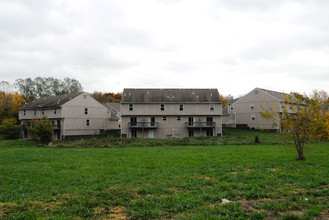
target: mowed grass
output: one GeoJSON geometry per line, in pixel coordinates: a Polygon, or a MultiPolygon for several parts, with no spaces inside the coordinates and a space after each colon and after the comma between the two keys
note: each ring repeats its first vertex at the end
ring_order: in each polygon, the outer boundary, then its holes
{"type": "Polygon", "coordinates": [[[273,218],[296,219],[328,218],[329,202],[329,148],[328,143],[313,144],[307,155],[307,161],[297,161],[295,150],[292,145],[240,145],[152,147],[100,148],[38,148],[32,141],[2,141],[0,143],[0,218],[7,219],[63,218],[118,219],[234,219],[269,219],[273,218]],[[230,203],[222,204],[222,199],[228,199],[230,203]]]}

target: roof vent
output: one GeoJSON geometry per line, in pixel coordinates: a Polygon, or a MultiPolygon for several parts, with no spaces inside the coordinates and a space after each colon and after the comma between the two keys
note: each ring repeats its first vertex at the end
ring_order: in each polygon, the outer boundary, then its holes
{"type": "Polygon", "coordinates": [[[41,107],[43,105],[38,105],[38,107],[41,107]]]}
{"type": "Polygon", "coordinates": [[[167,98],[170,98],[168,95],[167,98]]]}

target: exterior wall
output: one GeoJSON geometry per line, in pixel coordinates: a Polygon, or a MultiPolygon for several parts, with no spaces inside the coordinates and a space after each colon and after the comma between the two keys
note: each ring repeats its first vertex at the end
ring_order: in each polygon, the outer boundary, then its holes
{"type": "Polygon", "coordinates": [[[233,109],[232,111],[231,108],[232,105],[229,105],[227,106],[228,110],[228,114],[222,115],[222,123],[223,127],[228,127],[235,128],[236,126],[236,117],[233,109]]]}
{"type": "Polygon", "coordinates": [[[237,127],[242,125],[246,125],[249,129],[279,129],[279,127],[273,127],[273,121],[271,120],[265,119],[261,116],[260,112],[264,111],[259,107],[262,106],[266,109],[272,108],[280,110],[281,106],[281,102],[277,99],[273,97],[258,89],[254,89],[249,93],[241,98],[233,104],[234,110],[236,117],[236,123],[237,127]],[[253,108],[251,107],[253,104],[253,108]],[[254,115],[254,119],[252,118],[254,115]]]}
{"type": "MultiPolygon", "coordinates": [[[[27,124],[30,120],[35,119],[39,119],[46,115],[50,121],[53,121],[54,127],[54,132],[53,139],[55,140],[62,139],[66,136],[93,135],[98,134],[103,130],[114,129],[118,129],[118,121],[113,119],[109,119],[109,110],[90,96],[91,95],[85,94],[81,94],[64,104],[59,108],[56,109],[56,115],[53,109],[45,109],[43,110],[37,109],[36,112],[33,110],[19,110],[19,118],[22,124],[27,124]],[[85,114],[85,108],[89,109],[87,110],[87,114],[85,114]],[[87,125],[87,120],[89,120],[89,125],[87,125]]],[[[23,132],[23,137],[31,138],[29,134],[25,131],[27,128],[23,132]]]]}
{"type": "Polygon", "coordinates": [[[19,120],[24,120],[39,119],[43,117],[43,116],[47,116],[48,119],[61,118],[62,118],[62,112],[60,108],[55,108],[57,109],[45,109],[44,111],[40,110],[39,109],[35,111],[36,115],[35,113],[34,115],[34,110],[19,110],[19,120]],[[44,114],[41,113],[44,112],[44,114]],[[55,113],[56,110],[56,115],[55,113]]]}
{"type": "Polygon", "coordinates": [[[122,136],[132,137],[132,130],[136,130],[137,134],[137,137],[146,138],[159,138],[182,137],[189,137],[189,129],[194,130],[194,136],[206,136],[209,129],[213,130],[213,136],[222,135],[221,117],[222,111],[221,104],[215,104],[212,112],[209,104],[183,104],[183,111],[179,111],[179,104],[164,103],[164,111],[160,111],[161,104],[133,104],[133,111],[129,111],[129,104],[122,104],[121,108],[122,110],[122,128],[121,130],[122,136]],[[136,117],[138,122],[149,122],[151,117],[155,117],[156,128],[129,128],[130,117],[136,117]],[[200,128],[187,128],[188,117],[193,117],[195,123],[203,122],[204,127],[200,128]],[[215,124],[214,128],[205,126],[206,118],[208,117],[212,117],[215,124]],[[162,119],[166,116],[166,120],[162,119]],[[180,116],[180,120],[176,119],[180,116]]]}
{"type": "Polygon", "coordinates": [[[133,104],[134,107],[133,111],[129,111],[129,104],[124,103],[123,102],[121,106],[122,116],[133,115],[145,116],[154,115],[164,116],[167,115],[167,116],[174,115],[172,116],[181,115],[221,115],[222,111],[221,104],[214,104],[214,110],[210,112],[210,104],[196,103],[182,103],[183,105],[184,110],[182,111],[179,110],[179,103],[173,103],[175,104],[170,103],[142,104],[133,104]],[[162,112],[160,109],[160,104],[164,104],[165,109],[162,112]]]}
{"type": "Polygon", "coordinates": [[[108,109],[94,99],[88,94],[82,94],[68,102],[62,105],[62,115],[64,119],[64,123],[62,128],[63,130],[63,136],[93,135],[99,134],[101,130],[106,130],[109,116],[109,113],[108,109]],[[85,114],[85,110],[87,107],[87,114],[85,114]],[[87,124],[87,120],[89,120],[89,125],[87,124]]]}

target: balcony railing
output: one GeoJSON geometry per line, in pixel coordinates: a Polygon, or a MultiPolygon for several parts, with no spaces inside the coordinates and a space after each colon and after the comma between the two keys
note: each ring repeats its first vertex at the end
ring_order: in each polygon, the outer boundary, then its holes
{"type": "Polygon", "coordinates": [[[128,124],[129,128],[157,128],[158,123],[156,122],[129,122],[128,124]]]}
{"type": "Polygon", "coordinates": [[[186,127],[189,128],[214,128],[216,123],[214,122],[186,122],[186,127]]]}
{"type": "Polygon", "coordinates": [[[53,125],[53,128],[54,130],[61,129],[61,125],[53,125]]]}

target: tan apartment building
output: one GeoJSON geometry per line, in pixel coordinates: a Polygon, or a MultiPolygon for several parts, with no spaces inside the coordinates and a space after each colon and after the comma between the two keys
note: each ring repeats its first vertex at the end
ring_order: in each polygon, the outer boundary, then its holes
{"type": "Polygon", "coordinates": [[[31,120],[35,119],[39,119],[45,116],[53,123],[54,132],[53,137],[54,140],[61,140],[67,137],[86,135],[96,135],[105,130],[116,129],[118,128],[118,118],[114,117],[108,109],[86,93],[78,93],[74,94],[67,94],[55,96],[42,97],[32,102],[28,103],[19,109],[19,119],[23,125],[22,138],[31,138],[27,127],[31,126],[31,120]]]}
{"type": "Polygon", "coordinates": [[[227,101],[227,106],[223,107],[222,116],[222,126],[224,127],[235,128],[236,126],[236,118],[235,116],[233,104],[240,99],[232,99],[227,101]]]}
{"type": "Polygon", "coordinates": [[[278,110],[278,112],[282,112],[284,103],[283,102],[284,98],[286,94],[274,91],[272,91],[260,88],[256,88],[235,102],[231,106],[232,110],[235,115],[236,127],[239,128],[260,129],[281,131],[280,125],[273,127],[273,121],[271,120],[265,119],[261,116],[260,112],[264,111],[259,107],[262,106],[266,109],[273,108],[278,110]]]}
{"type": "Polygon", "coordinates": [[[222,124],[221,120],[222,110],[221,100],[217,89],[123,89],[121,105],[121,121],[122,119],[121,133],[122,137],[159,138],[187,137],[198,136],[221,136],[222,132],[222,124]]]}

